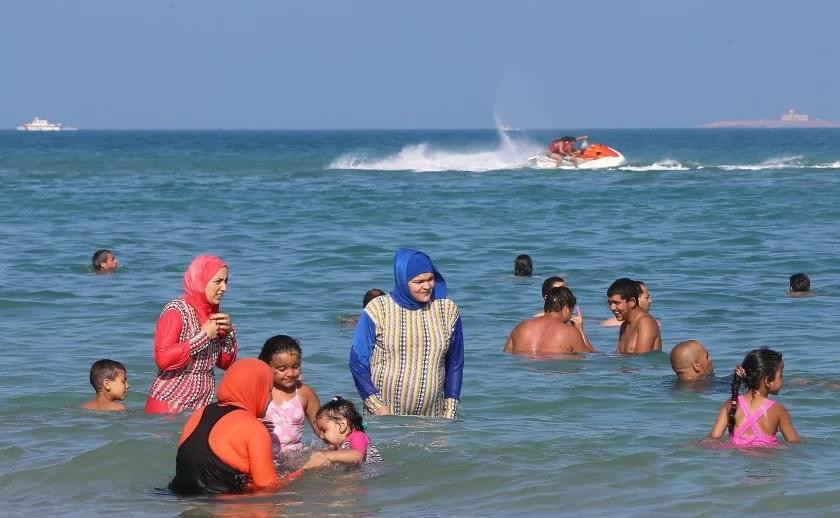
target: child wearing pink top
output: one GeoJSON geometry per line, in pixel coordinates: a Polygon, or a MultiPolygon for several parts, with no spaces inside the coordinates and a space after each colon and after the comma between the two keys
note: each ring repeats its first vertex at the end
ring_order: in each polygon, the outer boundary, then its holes
{"type": "Polygon", "coordinates": [[[321,407],[317,412],[316,425],[319,430],[318,434],[329,447],[329,451],[323,452],[314,452],[307,463],[302,468],[306,469],[328,467],[333,464],[358,465],[364,463],[373,463],[382,461],[381,455],[372,444],[364,431],[365,427],[362,418],[351,401],[336,396],[332,400],[321,407]]]}
{"type": "Polygon", "coordinates": [[[267,409],[264,420],[270,425],[273,450],[275,454],[303,450],[302,436],[305,421],[308,420],[317,436],[318,430],[315,425],[317,412],[320,406],[319,398],[313,389],[300,381],[302,352],[299,344],[294,338],[284,335],[278,335],[267,339],[258,358],[271,367],[274,377],[271,400],[267,409]]]}
{"type": "Polygon", "coordinates": [[[767,348],[751,350],[735,370],[732,385],[732,397],[721,406],[717,419],[708,437],[712,439],[720,439],[727,428],[731,436],[733,445],[737,447],[769,447],[778,444],[776,434],[780,430],[786,441],[794,443],[799,442],[799,437],[793,426],[790,415],[783,405],[767,398],[768,394],[778,394],[783,384],[783,372],[784,366],[781,354],[767,348]],[[746,386],[746,394],[740,394],[740,387],[742,383],[746,386]]]}

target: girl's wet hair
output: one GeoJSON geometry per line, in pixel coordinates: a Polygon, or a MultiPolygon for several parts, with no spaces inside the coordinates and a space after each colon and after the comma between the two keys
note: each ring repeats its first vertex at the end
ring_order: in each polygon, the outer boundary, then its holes
{"type": "Polygon", "coordinates": [[[757,391],[765,377],[770,381],[774,381],[777,370],[782,362],[782,354],[765,347],[750,351],[746,356],[741,365],[745,374],[742,378],[737,373],[733,375],[731,401],[728,417],[728,431],[731,436],[734,431],[738,397],[742,382],[747,390],[757,391]]]}
{"type": "Polygon", "coordinates": [[[274,355],[280,353],[292,353],[296,354],[300,357],[303,355],[298,341],[291,337],[286,335],[277,335],[268,339],[263,346],[258,358],[269,365],[274,355]]]}
{"type": "Polygon", "coordinates": [[[321,406],[316,415],[316,420],[323,417],[335,420],[342,418],[347,420],[353,430],[365,431],[365,427],[361,416],[352,402],[339,396],[335,396],[332,400],[321,406]]]}
{"type": "Polygon", "coordinates": [[[514,267],[514,276],[524,276],[528,277],[532,275],[533,269],[533,265],[532,260],[530,256],[526,254],[520,254],[515,258],[514,267]]]}

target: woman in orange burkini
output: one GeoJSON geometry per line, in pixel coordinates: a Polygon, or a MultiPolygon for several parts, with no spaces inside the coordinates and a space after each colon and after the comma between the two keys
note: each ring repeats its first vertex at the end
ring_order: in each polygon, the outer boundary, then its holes
{"type": "Polygon", "coordinates": [[[227,371],[221,381],[218,391],[218,400],[196,411],[185,423],[178,446],[176,461],[176,474],[168,487],[177,494],[223,493],[241,491],[253,488],[272,488],[280,484],[272,459],[272,450],[270,434],[260,418],[264,417],[271,395],[273,375],[269,366],[257,358],[237,360],[227,371]]]}

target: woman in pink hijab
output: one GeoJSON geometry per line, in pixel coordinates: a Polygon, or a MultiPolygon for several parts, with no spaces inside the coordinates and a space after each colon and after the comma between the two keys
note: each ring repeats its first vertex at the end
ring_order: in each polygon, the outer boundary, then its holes
{"type": "Polygon", "coordinates": [[[214,365],[225,370],[235,361],[238,347],[235,337],[235,331],[229,315],[219,312],[219,304],[227,289],[228,267],[219,257],[208,255],[202,255],[195,258],[184,275],[183,281],[184,295],[166,304],[157,322],[154,344],[154,360],[160,370],[150,388],[145,408],[146,413],[173,413],[200,408],[210,403],[215,393],[214,365]]]}

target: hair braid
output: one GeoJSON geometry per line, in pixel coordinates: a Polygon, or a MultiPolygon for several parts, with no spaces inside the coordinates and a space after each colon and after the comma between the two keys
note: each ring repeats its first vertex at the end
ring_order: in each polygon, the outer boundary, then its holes
{"type": "Polygon", "coordinates": [[[734,431],[738,397],[740,390],[742,379],[738,374],[733,374],[733,379],[731,385],[731,403],[728,415],[728,423],[727,428],[729,432],[730,436],[732,436],[734,431]]]}

